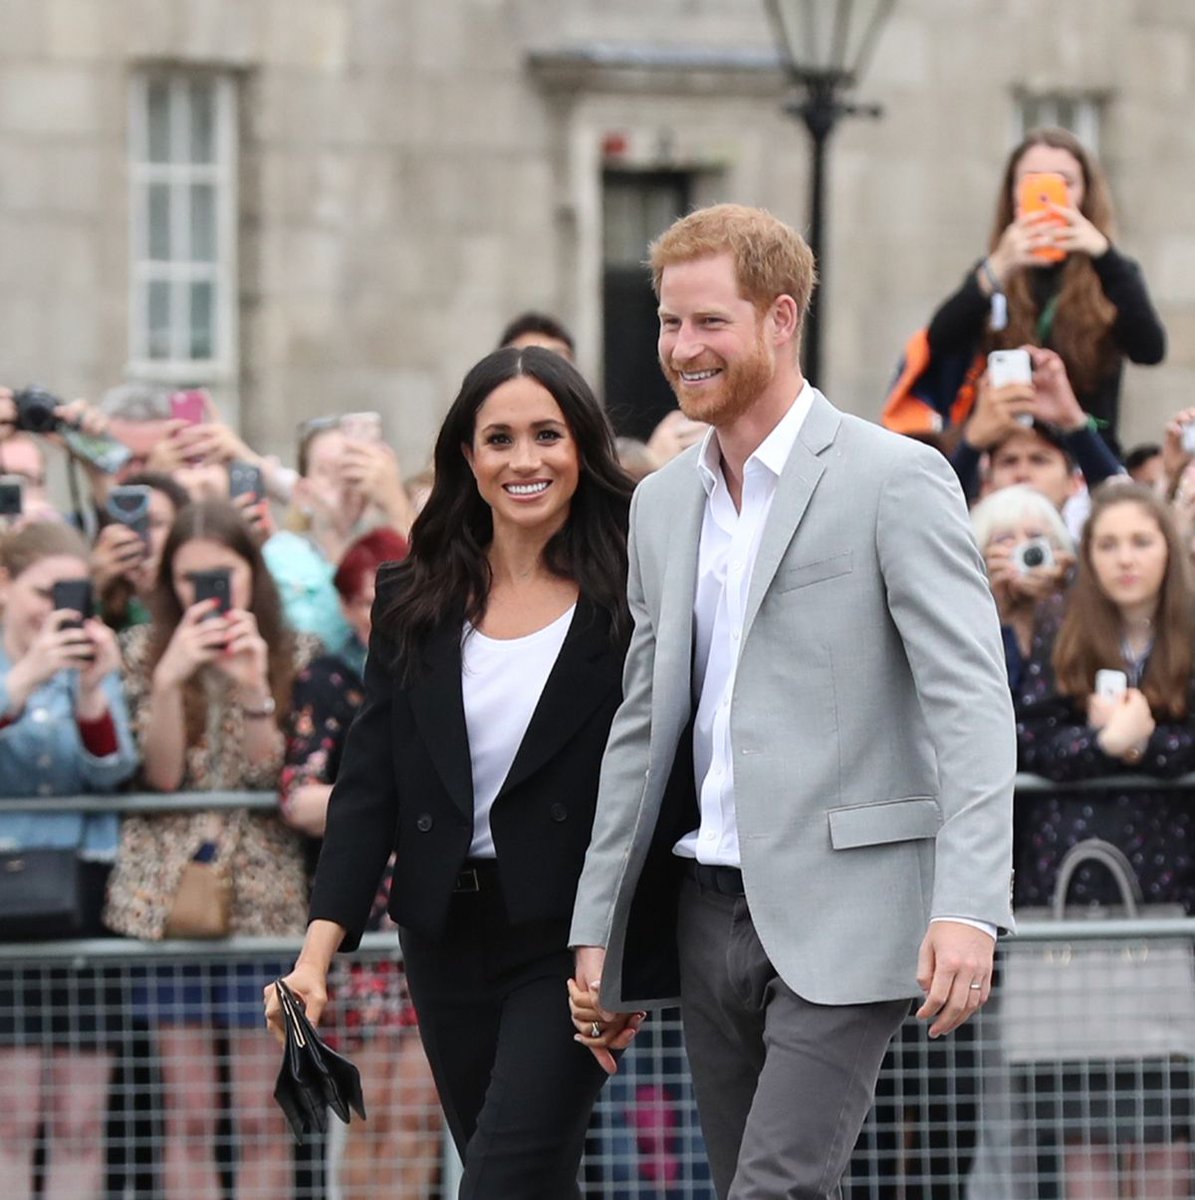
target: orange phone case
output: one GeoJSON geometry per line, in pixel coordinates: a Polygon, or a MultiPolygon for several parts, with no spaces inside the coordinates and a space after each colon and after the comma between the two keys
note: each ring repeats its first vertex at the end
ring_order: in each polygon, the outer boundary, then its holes
{"type": "MultiPolygon", "coordinates": [[[[1070,204],[1069,191],[1065,179],[1060,175],[1053,173],[1031,173],[1022,177],[1018,182],[1017,205],[1018,215],[1048,211],[1050,203],[1065,207],[1070,204]]],[[[1035,256],[1044,261],[1057,262],[1066,258],[1066,251],[1051,247],[1035,250],[1035,256]]],[[[1054,217],[1053,223],[1063,224],[1061,217],[1054,217]]]]}

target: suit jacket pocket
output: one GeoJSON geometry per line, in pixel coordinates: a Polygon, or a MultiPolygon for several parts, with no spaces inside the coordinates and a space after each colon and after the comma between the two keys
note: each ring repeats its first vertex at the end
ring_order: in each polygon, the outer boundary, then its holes
{"type": "Polygon", "coordinates": [[[824,559],[780,569],[775,575],[771,591],[780,593],[786,592],[847,574],[852,571],[852,551],[847,551],[824,559]]]}
{"type": "Polygon", "coordinates": [[[880,844],[935,837],[942,822],[938,801],[930,797],[912,797],[837,808],[828,811],[831,846],[837,850],[880,844]]]}

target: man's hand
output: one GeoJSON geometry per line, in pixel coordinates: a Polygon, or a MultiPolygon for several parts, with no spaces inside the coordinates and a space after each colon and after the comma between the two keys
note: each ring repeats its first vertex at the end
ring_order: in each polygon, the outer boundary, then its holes
{"type": "Polygon", "coordinates": [[[1035,415],[1066,432],[1076,432],[1086,427],[1087,415],[1077,400],[1061,357],[1054,350],[1032,346],[1024,346],[1030,356],[1033,368],[1033,387],[1035,398],[1035,415]]]}
{"type": "Polygon", "coordinates": [[[918,984],[926,994],[926,999],[915,1015],[922,1020],[934,1020],[929,1029],[930,1038],[935,1038],[952,1031],[966,1022],[990,997],[995,940],[982,930],[958,921],[938,920],[932,922],[920,948],[917,975],[918,984]]]}
{"type": "Polygon", "coordinates": [[[601,977],[606,951],[600,947],[577,947],[574,978],[568,981],[569,1005],[574,1025],[578,1030],[574,1040],[588,1047],[603,1070],[610,1075],[616,1074],[617,1066],[612,1051],[625,1049],[633,1039],[647,1013],[610,1013],[600,1008],[599,997],[601,977]]]}
{"type": "Polygon", "coordinates": [[[978,382],[975,405],[964,430],[964,440],[974,449],[983,451],[1001,442],[1020,427],[1019,417],[1034,415],[1035,399],[1033,386],[1024,384],[1010,384],[1000,388],[991,388],[985,372],[978,382]]]}

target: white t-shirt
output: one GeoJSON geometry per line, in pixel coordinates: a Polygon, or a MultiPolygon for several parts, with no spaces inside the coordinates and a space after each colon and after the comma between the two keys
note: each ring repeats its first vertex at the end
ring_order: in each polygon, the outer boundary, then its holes
{"type": "Polygon", "coordinates": [[[575,609],[575,604],[551,624],[531,634],[513,639],[491,639],[467,623],[462,636],[462,695],[471,760],[474,798],[474,827],[469,858],[496,858],[490,826],[490,810],[508,775],[550,673],[566,637],[575,609]]]}

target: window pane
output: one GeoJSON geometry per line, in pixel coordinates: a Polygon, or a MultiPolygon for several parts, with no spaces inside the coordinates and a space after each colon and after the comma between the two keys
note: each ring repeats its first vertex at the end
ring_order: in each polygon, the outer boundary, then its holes
{"type": "Polygon", "coordinates": [[[151,80],[147,87],[148,160],[154,163],[166,163],[170,161],[170,96],[168,84],[162,80],[151,80]]]}
{"type": "Polygon", "coordinates": [[[211,163],[215,161],[215,89],[210,81],[194,80],[189,87],[191,140],[189,161],[193,163],[211,163]]]}
{"type": "Polygon", "coordinates": [[[155,183],[147,187],[148,231],[148,257],[154,261],[164,262],[171,260],[170,209],[170,188],[167,184],[155,183]]]}
{"type": "Polygon", "coordinates": [[[191,322],[189,356],[192,360],[206,360],[214,357],[214,285],[209,281],[204,282],[193,282],[190,286],[190,318],[191,322]]]}
{"type": "Polygon", "coordinates": [[[148,327],[147,350],[150,359],[169,359],[171,355],[170,335],[171,305],[170,286],[167,281],[155,280],[149,283],[147,309],[148,327]]]}
{"type": "Polygon", "coordinates": [[[214,262],[216,258],[216,198],[214,186],[209,184],[196,184],[190,188],[190,218],[191,260],[201,262],[214,262]]]}

